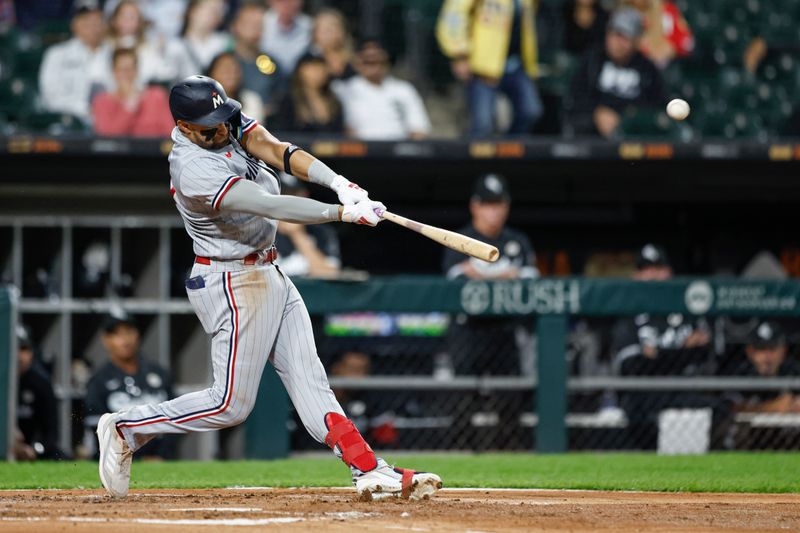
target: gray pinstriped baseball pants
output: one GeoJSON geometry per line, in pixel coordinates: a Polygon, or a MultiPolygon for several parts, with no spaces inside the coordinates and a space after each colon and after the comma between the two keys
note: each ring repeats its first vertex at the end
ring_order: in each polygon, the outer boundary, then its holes
{"type": "Polygon", "coordinates": [[[316,352],[311,323],[306,307],[293,283],[272,264],[248,266],[233,262],[215,262],[210,265],[195,264],[187,291],[190,301],[206,332],[212,336],[211,352],[214,382],[211,387],[160,403],[134,407],[122,413],[118,428],[134,451],[159,434],[207,431],[233,426],[244,421],[254,406],[263,369],[268,360],[273,364],[308,432],[319,442],[323,442],[328,431],[324,421],[327,412],[344,413],[330,388],[325,371],[316,352]]]}

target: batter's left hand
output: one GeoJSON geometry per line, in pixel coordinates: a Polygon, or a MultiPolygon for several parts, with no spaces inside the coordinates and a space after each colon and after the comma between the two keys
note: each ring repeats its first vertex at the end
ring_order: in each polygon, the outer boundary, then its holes
{"type": "Polygon", "coordinates": [[[380,202],[367,200],[357,204],[349,205],[344,205],[341,218],[342,222],[347,222],[366,225],[375,226],[382,220],[382,216],[386,209],[385,205],[380,202]]]}
{"type": "Polygon", "coordinates": [[[339,201],[343,205],[352,205],[364,200],[368,200],[368,192],[356,184],[349,181],[344,176],[338,175],[333,181],[330,188],[337,193],[339,201]]]}

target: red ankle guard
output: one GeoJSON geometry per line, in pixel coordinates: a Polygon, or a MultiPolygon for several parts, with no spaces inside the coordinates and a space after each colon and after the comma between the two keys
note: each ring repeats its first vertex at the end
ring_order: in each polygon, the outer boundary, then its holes
{"type": "Polygon", "coordinates": [[[364,472],[374,469],[377,465],[375,454],[351,421],[338,413],[330,412],[325,415],[325,422],[329,432],[325,439],[326,444],[333,449],[337,445],[342,454],[342,460],[349,466],[353,466],[364,472]]]}

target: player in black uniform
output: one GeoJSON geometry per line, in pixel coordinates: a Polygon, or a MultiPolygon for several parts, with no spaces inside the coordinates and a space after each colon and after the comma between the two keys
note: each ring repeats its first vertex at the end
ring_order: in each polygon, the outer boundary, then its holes
{"type": "MultiPolygon", "coordinates": [[[[58,421],[57,404],[50,377],[47,371],[34,356],[34,347],[29,332],[21,325],[17,330],[18,352],[18,371],[19,377],[18,388],[17,423],[24,440],[24,445],[35,453],[36,458],[47,459],[58,459],[66,457],[58,447],[58,421]]],[[[33,458],[30,453],[24,458],[29,459],[33,458]]]]}
{"type": "MultiPolygon", "coordinates": [[[[132,316],[121,314],[107,316],[104,325],[103,342],[109,354],[109,362],[99,368],[92,377],[87,386],[85,426],[92,438],[100,416],[105,413],[118,411],[132,406],[165,401],[174,397],[170,378],[167,372],[159,366],[140,356],[139,351],[140,332],[132,316]]],[[[171,458],[175,455],[175,436],[165,436],[149,442],[137,456],[171,458]]]]}
{"type": "MultiPolygon", "coordinates": [[[[508,280],[538,277],[534,252],[527,236],[520,231],[505,226],[509,215],[511,198],[505,178],[496,174],[486,174],[476,181],[469,206],[472,217],[471,224],[457,231],[463,234],[496,246],[500,252],[500,258],[493,264],[473,258],[467,258],[462,254],[447,248],[443,260],[443,270],[448,279],[495,280],[508,280]]],[[[520,374],[520,350],[525,331],[520,331],[521,322],[517,319],[485,317],[467,317],[463,315],[457,317],[451,326],[448,345],[455,372],[461,375],[520,374]]]]}
{"type": "MultiPolygon", "coordinates": [[[[457,231],[463,234],[496,246],[501,255],[495,264],[467,257],[452,250],[446,250],[443,260],[443,269],[448,279],[491,280],[510,280],[539,277],[533,249],[527,237],[520,231],[506,227],[511,199],[505,178],[496,174],[486,174],[476,180],[469,206],[472,219],[471,224],[457,231]]],[[[519,318],[499,317],[475,317],[461,314],[455,317],[448,330],[447,349],[456,375],[518,375],[532,373],[531,321],[519,318]]],[[[480,391],[472,397],[470,407],[462,408],[455,425],[459,426],[459,441],[453,445],[466,445],[472,449],[499,448],[521,444],[517,433],[520,408],[510,408],[502,394],[480,391]],[[476,425],[474,415],[480,412],[486,415],[486,420],[496,419],[498,423],[487,423],[493,431],[486,431],[487,427],[476,425]]],[[[529,405],[527,400],[514,405],[529,405]]]]}
{"type": "MultiPolygon", "coordinates": [[[[614,372],[624,376],[659,376],[702,375],[709,371],[713,360],[710,353],[711,329],[705,318],[693,318],[677,313],[673,313],[666,316],[640,314],[634,317],[621,319],[614,325],[611,347],[614,372]]],[[[629,391],[620,394],[620,405],[626,412],[629,420],[627,445],[633,448],[651,449],[657,446],[658,417],[661,410],[672,407],[703,407],[711,405],[708,398],[691,393],[676,394],[672,392],[629,391]]],[[[674,275],[666,253],[662,247],[647,243],[640,251],[637,259],[636,270],[632,275],[632,279],[642,281],[667,281],[674,275]]]]}

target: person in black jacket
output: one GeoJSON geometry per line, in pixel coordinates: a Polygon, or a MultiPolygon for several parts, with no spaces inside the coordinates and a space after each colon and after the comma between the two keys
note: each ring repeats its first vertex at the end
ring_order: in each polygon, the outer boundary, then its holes
{"type": "Polygon", "coordinates": [[[33,344],[26,328],[20,326],[17,331],[18,349],[18,371],[17,424],[23,440],[16,445],[18,459],[64,459],[65,455],[57,445],[59,433],[57,403],[49,374],[35,357],[33,344]]]}
{"type": "Polygon", "coordinates": [[[291,79],[290,88],[271,122],[273,128],[284,131],[311,133],[321,133],[342,134],[344,130],[342,106],[331,88],[331,80],[327,65],[321,56],[306,54],[299,60],[291,79]]]}
{"type": "MultiPolygon", "coordinates": [[[[694,318],[677,313],[661,316],[643,313],[634,317],[619,320],[613,329],[611,350],[614,357],[613,366],[616,372],[623,376],[673,376],[700,375],[706,373],[710,364],[710,328],[704,317],[694,318]]],[[[620,406],[626,411],[629,421],[627,447],[641,449],[655,449],[658,433],[658,417],[661,410],[674,407],[703,407],[711,405],[707,398],[690,393],[658,392],[634,390],[619,393],[620,406]]],[[[633,280],[653,282],[664,281],[672,278],[673,273],[664,249],[654,244],[647,244],[641,250],[637,259],[637,269],[632,276],[633,280]]]]}
{"type": "MultiPolygon", "coordinates": [[[[137,405],[162,402],[174,397],[170,378],[166,370],[139,355],[140,333],[137,324],[130,315],[120,313],[107,316],[103,326],[103,343],[109,355],[109,361],[94,373],[87,386],[85,429],[93,434],[101,414],[118,411],[137,405]]],[[[167,459],[174,459],[176,437],[172,435],[165,435],[150,442],[142,448],[136,457],[145,457],[167,459]]]]}
{"type": "MultiPolygon", "coordinates": [[[[786,335],[780,325],[773,321],[761,321],[749,336],[745,351],[745,358],[732,362],[723,372],[738,376],[765,378],[776,377],[800,377],[800,362],[789,356],[786,335]]],[[[735,410],[741,412],[770,412],[775,413],[800,412],[800,394],[790,390],[765,390],[763,391],[751,391],[729,395],[733,400],[735,410]]]]}
{"type": "MultiPolygon", "coordinates": [[[[469,206],[472,219],[470,225],[457,230],[463,234],[488,243],[498,248],[501,257],[495,262],[491,263],[468,257],[451,249],[445,250],[443,258],[443,270],[448,279],[489,280],[512,280],[539,277],[539,272],[535,265],[534,251],[527,236],[519,230],[507,227],[506,223],[510,210],[511,201],[507,183],[504,177],[496,174],[488,174],[479,177],[475,184],[469,206]]],[[[503,317],[470,317],[458,315],[450,326],[448,347],[456,375],[519,375],[522,370],[520,364],[525,335],[519,330],[522,325],[518,319],[503,317]]]]}
{"type": "Polygon", "coordinates": [[[623,114],[633,108],[654,108],[667,104],[661,74],[655,65],[638,51],[640,39],[643,32],[643,21],[639,11],[627,7],[613,13],[607,30],[604,48],[594,48],[587,53],[572,81],[569,102],[569,123],[574,134],[600,135],[607,138],[614,136],[623,114]]]}
{"type": "Polygon", "coordinates": [[[604,39],[609,16],[599,0],[570,0],[564,3],[562,10],[564,25],[564,32],[563,45],[565,50],[573,54],[580,55],[589,49],[601,44],[604,39]]]}

